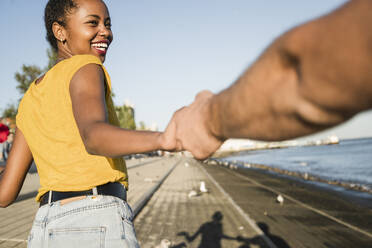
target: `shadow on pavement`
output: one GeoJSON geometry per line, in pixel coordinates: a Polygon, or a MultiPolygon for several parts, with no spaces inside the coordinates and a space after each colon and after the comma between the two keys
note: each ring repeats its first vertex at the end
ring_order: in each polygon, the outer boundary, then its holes
{"type": "MultiPolygon", "coordinates": [[[[266,223],[260,222],[257,223],[258,226],[271,241],[275,244],[277,248],[291,248],[287,242],[282,238],[273,234],[269,232],[269,227],[266,223]]],[[[257,235],[257,236],[248,239],[238,238],[239,241],[243,242],[243,245],[238,247],[241,248],[250,248],[250,244],[253,244],[258,245],[262,248],[267,247],[266,245],[261,245],[263,244],[263,240],[261,235],[257,235]]]]}
{"type": "Polygon", "coordinates": [[[33,192],[26,193],[18,196],[16,200],[14,201],[17,202],[21,202],[19,201],[27,200],[31,198],[35,198],[38,192],[39,191],[31,191],[33,192]]]}
{"type": "Polygon", "coordinates": [[[279,248],[290,248],[289,244],[282,238],[273,234],[271,234],[269,230],[269,226],[265,223],[261,222],[258,222],[257,224],[259,227],[272,242],[279,248]]]}
{"type": "MultiPolygon", "coordinates": [[[[183,231],[178,233],[179,236],[184,236],[186,240],[190,243],[194,240],[201,234],[201,241],[198,247],[201,248],[221,248],[221,240],[223,239],[234,240],[238,240],[239,237],[232,237],[228,236],[223,233],[223,225],[222,223],[223,215],[220,211],[216,211],[212,216],[212,220],[209,222],[203,223],[195,233],[191,235],[187,232],[183,231]]],[[[177,247],[176,245],[171,247],[177,247]]]]}
{"type": "Polygon", "coordinates": [[[37,173],[37,169],[35,164],[33,161],[29,169],[28,173],[35,174],[33,173],[37,173]]]}
{"type": "MultiPolygon", "coordinates": [[[[211,221],[202,224],[199,228],[195,233],[191,235],[187,232],[183,231],[178,233],[179,236],[184,236],[187,242],[190,243],[196,239],[201,234],[201,243],[196,247],[201,248],[222,248],[221,243],[221,239],[236,240],[242,243],[237,248],[250,248],[252,244],[257,245],[261,248],[266,248],[267,246],[264,242],[261,235],[258,235],[252,238],[245,238],[241,236],[233,237],[228,236],[223,233],[223,226],[222,222],[223,216],[221,212],[217,211],[213,214],[211,221]]],[[[259,227],[272,242],[279,248],[291,248],[285,240],[280,237],[270,233],[268,224],[261,222],[256,223],[259,227]]],[[[185,243],[183,242],[179,244],[171,247],[174,248],[187,247],[185,243]]]]}

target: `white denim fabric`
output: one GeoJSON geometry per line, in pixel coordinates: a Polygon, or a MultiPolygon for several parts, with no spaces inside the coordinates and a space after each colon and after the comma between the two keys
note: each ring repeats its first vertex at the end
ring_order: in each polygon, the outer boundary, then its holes
{"type": "Polygon", "coordinates": [[[60,200],[43,206],[37,212],[28,240],[28,248],[45,248],[49,247],[58,248],[63,247],[76,248],[74,247],[83,248],[87,247],[92,248],[135,248],[139,247],[132,221],[133,217],[133,213],[129,205],[124,201],[116,197],[99,195],[91,195],[83,199],[71,202],[61,206],[60,200]]]}

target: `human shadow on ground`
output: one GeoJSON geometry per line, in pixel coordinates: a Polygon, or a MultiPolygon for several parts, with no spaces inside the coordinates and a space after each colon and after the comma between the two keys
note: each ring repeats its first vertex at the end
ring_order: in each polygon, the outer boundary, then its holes
{"type": "Polygon", "coordinates": [[[223,225],[222,223],[223,215],[220,211],[216,211],[213,215],[210,222],[203,223],[195,233],[191,235],[187,232],[183,231],[178,233],[179,236],[184,236],[189,243],[196,239],[201,234],[201,241],[198,248],[221,248],[221,240],[224,239],[233,240],[237,240],[238,237],[231,237],[223,233],[223,225]]]}
{"type": "Polygon", "coordinates": [[[185,242],[182,242],[182,243],[174,245],[173,245],[169,248],[187,248],[187,244],[186,246],[185,242]]]}
{"type": "MultiPolygon", "coordinates": [[[[262,248],[267,247],[261,234],[251,238],[246,238],[241,236],[233,237],[223,234],[223,226],[222,222],[223,216],[221,212],[217,211],[213,215],[211,221],[202,224],[199,228],[195,233],[191,235],[187,232],[183,231],[178,233],[179,236],[184,236],[188,243],[190,243],[196,239],[201,234],[201,243],[196,247],[201,248],[222,248],[221,243],[222,239],[235,240],[239,241],[241,243],[237,248],[250,248],[252,244],[258,246],[262,248]]],[[[272,242],[279,248],[291,248],[285,240],[278,236],[271,233],[267,224],[262,222],[258,222],[257,225],[272,242]]],[[[186,244],[183,242],[175,246],[171,248],[186,247],[186,244]]]]}
{"type": "Polygon", "coordinates": [[[35,163],[33,162],[35,161],[33,161],[28,171],[28,173],[32,174],[37,173],[37,168],[35,163]]]}
{"type": "MultiPolygon", "coordinates": [[[[258,222],[257,225],[271,241],[275,244],[277,248],[291,248],[287,242],[282,238],[278,236],[271,233],[270,232],[269,227],[266,223],[260,222],[258,222]]],[[[268,246],[264,244],[262,235],[258,235],[254,237],[246,239],[238,236],[238,240],[243,243],[239,248],[250,248],[250,244],[254,244],[257,245],[262,248],[266,247],[268,246]]]]}
{"type": "Polygon", "coordinates": [[[38,191],[34,191],[20,195],[16,198],[15,202],[18,202],[30,199],[31,198],[35,198],[37,195],[38,191]]]}

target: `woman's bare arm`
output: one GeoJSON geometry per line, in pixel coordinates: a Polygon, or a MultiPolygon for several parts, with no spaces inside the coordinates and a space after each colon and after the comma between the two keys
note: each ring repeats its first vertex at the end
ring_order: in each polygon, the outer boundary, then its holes
{"type": "Polygon", "coordinates": [[[98,155],[113,157],[123,156],[127,154],[140,153],[161,149],[166,150],[171,150],[175,149],[176,142],[174,138],[175,124],[170,124],[165,133],[144,131],[138,131],[128,130],[110,125],[108,121],[105,99],[104,80],[104,74],[102,69],[99,65],[93,64],[88,64],[80,69],[73,77],[70,84],[70,93],[74,115],[82,139],[88,153],[98,155]]]}
{"type": "Polygon", "coordinates": [[[20,129],[17,129],[16,132],[15,137],[6,165],[5,169],[2,173],[0,177],[0,207],[6,207],[10,205],[17,197],[22,187],[25,178],[32,162],[33,158],[31,152],[25,139],[20,129]]]}

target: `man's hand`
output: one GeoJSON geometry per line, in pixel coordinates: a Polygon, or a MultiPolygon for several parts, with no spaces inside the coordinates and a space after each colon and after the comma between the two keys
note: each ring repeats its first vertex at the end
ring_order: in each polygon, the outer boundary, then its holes
{"type": "Polygon", "coordinates": [[[167,127],[164,132],[160,134],[160,146],[162,150],[171,151],[181,151],[182,149],[182,145],[176,138],[176,124],[173,117],[171,121],[169,123],[167,127]]]}
{"type": "Polygon", "coordinates": [[[176,125],[176,138],[179,143],[182,144],[182,148],[189,151],[197,159],[205,159],[211,155],[220,147],[223,142],[224,141],[214,136],[210,129],[210,101],[214,94],[209,91],[202,91],[196,96],[195,100],[192,104],[177,111],[174,115],[172,121],[174,121],[176,125]]]}

